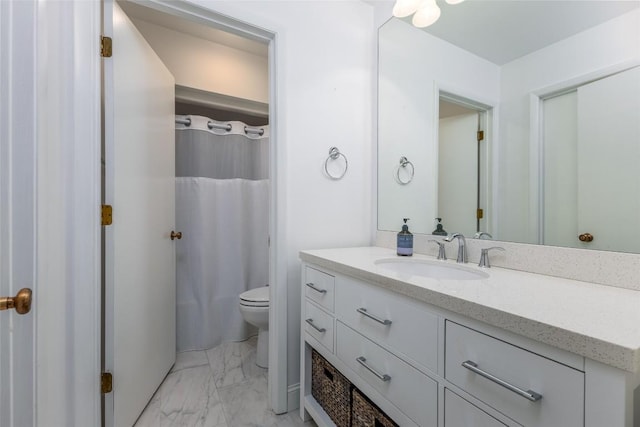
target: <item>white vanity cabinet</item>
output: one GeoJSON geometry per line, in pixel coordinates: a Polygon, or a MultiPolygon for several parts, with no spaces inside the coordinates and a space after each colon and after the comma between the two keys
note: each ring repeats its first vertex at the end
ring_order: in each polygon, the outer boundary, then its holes
{"type": "Polygon", "coordinates": [[[444,389],[444,427],[458,427],[462,426],[485,427],[505,427],[506,425],[470,403],[448,389],[444,389]]]}
{"type": "Polygon", "coordinates": [[[337,358],[360,378],[406,415],[418,425],[426,427],[437,427],[437,382],[419,371],[398,357],[379,346],[359,333],[338,321],[337,326],[337,358]]]}
{"type": "Polygon", "coordinates": [[[446,321],[445,336],[445,379],[465,391],[523,425],[534,427],[556,426],[571,427],[584,426],[584,372],[573,368],[450,321],[446,321]]]}
{"type": "Polygon", "coordinates": [[[336,316],[342,322],[379,345],[390,350],[427,372],[436,372],[438,357],[437,345],[438,339],[438,316],[426,310],[424,305],[411,301],[407,298],[389,291],[343,276],[339,280],[339,286],[335,289],[336,301],[336,316]]]}
{"type": "Polygon", "coordinates": [[[304,291],[307,299],[316,304],[331,312],[334,310],[334,300],[335,280],[334,276],[311,267],[306,267],[303,272],[304,291]]]}
{"type": "MultiPolygon", "coordinates": [[[[301,406],[313,416],[319,426],[333,426],[332,422],[311,396],[311,346],[315,349],[394,420],[402,426],[421,427],[437,427],[437,382],[419,370],[412,364],[397,355],[407,352],[423,360],[423,364],[435,367],[437,355],[435,351],[428,350],[429,358],[418,357],[422,351],[416,351],[403,329],[408,325],[406,309],[392,294],[384,296],[382,290],[374,290],[369,296],[370,286],[313,266],[303,265],[302,329],[303,333],[301,396],[301,406]],[[403,351],[391,352],[395,344],[399,345],[403,351]],[[364,300],[357,295],[365,296],[364,300]]],[[[421,315],[414,305],[412,315],[419,315],[414,321],[430,320],[433,335],[437,338],[437,318],[421,315]]]]}
{"type": "Polygon", "coordinates": [[[334,425],[311,395],[311,348],[315,349],[392,419],[401,426],[438,427],[518,427],[640,427],[640,382],[638,376],[469,318],[465,316],[407,296],[388,287],[308,262],[303,262],[302,279],[301,416],[311,415],[319,426],[334,425]]]}

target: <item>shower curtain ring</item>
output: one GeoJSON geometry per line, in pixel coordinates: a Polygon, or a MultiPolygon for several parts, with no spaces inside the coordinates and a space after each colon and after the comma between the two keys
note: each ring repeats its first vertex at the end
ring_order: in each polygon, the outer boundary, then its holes
{"type": "Polygon", "coordinates": [[[398,167],[396,169],[396,175],[398,183],[402,185],[406,185],[410,183],[413,179],[415,170],[413,163],[408,160],[404,155],[400,159],[398,167]],[[408,179],[403,180],[400,175],[401,168],[407,170],[408,165],[411,167],[408,179]]]}
{"type": "Polygon", "coordinates": [[[331,147],[329,151],[329,155],[324,163],[324,168],[326,175],[330,178],[334,180],[339,180],[343,178],[347,171],[348,167],[348,161],[345,155],[339,151],[338,147],[331,147]],[[338,157],[343,157],[345,164],[344,169],[341,174],[337,175],[332,175],[328,169],[328,165],[330,160],[336,160],[340,158],[338,157]]]}

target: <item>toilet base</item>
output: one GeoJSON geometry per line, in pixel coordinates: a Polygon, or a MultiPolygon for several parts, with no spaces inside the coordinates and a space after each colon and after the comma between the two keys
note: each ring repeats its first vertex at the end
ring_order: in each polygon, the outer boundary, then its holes
{"type": "Polygon", "coordinates": [[[268,352],[269,342],[268,329],[260,329],[258,335],[256,355],[256,365],[263,368],[268,368],[268,352]]]}

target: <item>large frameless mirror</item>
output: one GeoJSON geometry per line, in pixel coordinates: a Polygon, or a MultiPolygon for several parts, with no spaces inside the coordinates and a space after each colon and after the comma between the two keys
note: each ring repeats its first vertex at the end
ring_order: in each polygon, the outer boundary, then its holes
{"type": "Polygon", "coordinates": [[[390,18],[379,30],[378,181],[378,230],[399,231],[404,218],[410,218],[411,231],[428,234],[435,230],[439,217],[444,230],[471,237],[479,231],[489,233],[497,240],[640,253],[640,113],[640,3],[625,1],[467,1],[453,6],[442,3],[440,20],[423,30],[412,26],[409,19],[390,18]]]}

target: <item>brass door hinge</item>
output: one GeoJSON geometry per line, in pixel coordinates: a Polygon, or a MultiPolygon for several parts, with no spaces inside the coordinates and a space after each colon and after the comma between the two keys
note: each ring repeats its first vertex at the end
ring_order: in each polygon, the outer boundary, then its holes
{"type": "Polygon", "coordinates": [[[101,392],[102,394],[106,394],[112,392],[113,386],[113,378],[111,373],[109,372],[103,372],[101,375],[101,392]]]}
{"type": "Polygon", "coordinates": [[[483,209],[477,209],[477,219],[482,219],[483,217],[483,209]]]}
{"type": "Polygon", "coordinates": [[[112,57],[112,41],[111,37],[101,36],[101,57],[109,58],[112,57]]]}
{"type": "Polygon", "coordinates": [[[482,131],[477,131],[477,141],[479,142],[484,140],[484,131],[480,130],[482,131]]]}
{"type": "Polygon", "coordinates": [[[101,225],[104,226],[111,225],[112,223],[112,206],[110,205],[102,205],[101,214],[101,225]]]}

